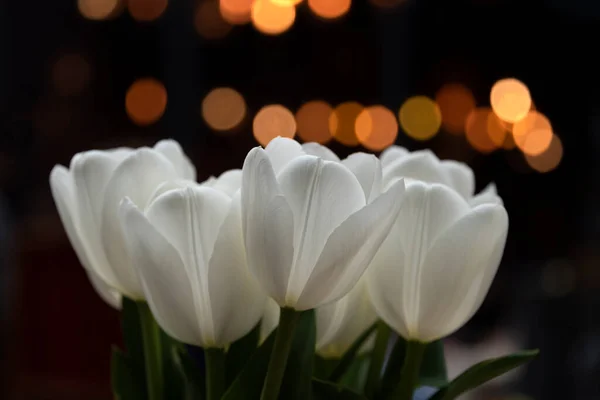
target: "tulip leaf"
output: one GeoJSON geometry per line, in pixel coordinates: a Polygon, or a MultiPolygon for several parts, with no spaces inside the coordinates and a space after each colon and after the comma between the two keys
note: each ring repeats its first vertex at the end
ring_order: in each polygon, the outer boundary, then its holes
{"type": "Polygon", "coordinates": [[[370,337],[377,327],[377,323],[374,323],[361,334],[344,354],[334,370],[332,372],[329,377],[329,381],[336,382],[340,380],[340,379],[346,372],[356,358],[358,352],[369,337],[370,337]]]}
{"type": "Polygon", "coordinates": [[[235,342],[231,344],[227,352],[226,359],[226,385],[229,386],[237,376],[243,368],[257,348],[258,347],[260,331],[260,322],[256,327],[243,337],[235,342]]]}
{"type": "Polygon", "coordinates": [[[173,347],[172,350],[173,359],[184,377],[185,387],[185,397],[182,396],[178,398],[183,398],[187,400],[203,400],[205,396],[205,388],[204,375],[198,366],[197,362],[189,353],[186,347],[182,346],[180,347],[173,347]]]}
{"type": "Polygon", "coordinates": [[[303,400],[310,399],[311,391],[311,383],[313,371],[314,355],[316,344],[316,327],[314,310],[309,310],[301,313],[298,319],[295,331],[291,349],[288,359],[280,392],[280,398],[288,400],[303,400]]]}
{"type": "Polygon", "coordinates": [[[143,369],[145,364],[144,357],[143,338],[138,303],[124,296],[122,297],[121,320],[122,332],[125,349],[127,354],[132,361],[139,365],[143,369]]]}
{"type": "Polygon", "coordinates": [[[181,368],[177,358],[177,351],[184,348],[184,345],[175,339],[171,337],[161,329],[160,337],[161,341],[162,358],[163,367],[162,369],[163,373],[165,398],[172,399],[182,399],[185,379],[184,372],[181,368]]]}
{"type": "Polygon", "coordinates": [[[275,340],[276,328],[257,350],[253,354],[229,387],[222,398],[222,400],[256,400],[260,397],[270,358],[271,353],[275,340]]]}
{"type": "Polygon", "coordinates": [[[312,379],[312,400],[368,400],[364,396],[344,387],[337,385],[333,382],[326,381],[315,378],[312,379]]]}
{"type": "Polygon", "coordinates": [[[111,361],[111,380],[112,390],[115,397],[121,400],[143,400],[147,399],[146,387],[144,374],[140,372],[136,365],[131,358],[119,349],[113,346],[111,361]]]}
{"type": "Polygon", "coordinates": [[[319,379],[323,379],[324,380],[328,378],[334,370],[341,360],[336,359],[330,359],[324,358],[318,355],[315,355],[314,363],[313,376],[319,379]]]}
{"type": "Polygon", "coordinates": [[[358,356],[352,363],[344,375],[339,382],[340,385],[360,393],[363,391],[367,377],[370,360],[369,356],[358,356]]]}
{"type": "Polygon", "coordinates": [[[487,382],[501,375],[530,361],[537,356],[539,350],[529,350],[497,358],[489,359],[474,365],[443,387],[434,395],[429,400],[451,400],[455,399],[462,394],[487,382]]]}

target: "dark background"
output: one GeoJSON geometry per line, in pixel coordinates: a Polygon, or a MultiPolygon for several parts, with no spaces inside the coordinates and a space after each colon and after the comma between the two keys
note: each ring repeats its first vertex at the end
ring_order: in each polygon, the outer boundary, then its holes
{"type": "MultiPolygon", "coordinates": [[[[10,399],[109,399],[109,345],[119,342],[118,314],[103,303],[91,288],[66,238],[50,195],[48,177],[55,163],[66,165],[76,152],[94,148],[148,145],[168,136],[180,141],[198,169],[199,181],[241,165],[247,151],[257,144],[252,135],[252,119],[247,117],[237,135],[217,136],[202,120],[198,109],[203,98],[213,87],[232,86],[244,95],[251,116],[268,103],[280,103],[293,110],[315,97],[335,104],[353,99],[364,104],[380,103],[396,111],[407,97],[420,94],[432,97],[445,82],[459,82],[469,87],[480,104],[487,104],[491,87],[499,78],[516,77],[528,85],[537,109],[548,116],[565,149],[559,168],[543,175],[528,168],[519,150],[479,154],[462,138],[441,132],[428,142],[416,142],[400,131],[396,142],[410,149],[431,148],[441,157],[466,161],[476,172],[478,190],[494,180],[511,218],[509,239],[499,274],[481,312],[454,338],[470,348],[497,332],[511,332],[523,347],[540,347],[543,353],[520,378],[498,393],[523,392],[537,399],[597,399],[600,395],[600,268],[598,245],[598,153],[600,129],[600,62],[597,57],[600,34],[600,4],[592,0],[513,1],[493,0],[410,0],[391,10],[381,10],[365,0],[354,0],[348,15],[328,23],[313,16],[304,4],[299,6],[293,28],[273,38],[257,32],[251,25],[236,27],[223,39],[209,41],[198,36],[193,25],[194,1],[171,1],[160,19],[146,23],[133,20],[126,12],[110,21],[88,21],[79,14],[75,0],[0,1],[0,282],[2,286],[2,385],[10,399]],[[125,92],[135,79],[148,76],[158,78],[168,90],[168,103],[164,116],[152,126],[138,127],[129,120],[124,107],[125,92]],[[64,96],[52,89],[52,67],[62,55],[75,53],[89,61],[89,83],[77,96],[64,96]]],[[[331,142],[330,147],[341,155],[359,150],[331,142]]]]}

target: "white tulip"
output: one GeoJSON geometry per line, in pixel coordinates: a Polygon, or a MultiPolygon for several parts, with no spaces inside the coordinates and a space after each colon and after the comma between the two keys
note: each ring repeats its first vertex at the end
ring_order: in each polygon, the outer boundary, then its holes
{"type": "Polygon", "coordinates": [[[268,337],[277,327],[279,322],[280,316],[280,308],[278,304],[273,300],[269,298],[266,303],[264,313],[262,317],[260,329],[260,343],[263,343],[268,337]]]}
{"type": "MultiPolygon", "coordinates": [[[[365,277],[364,276],[350,292],[339,300],[316,309],[316,348],[318,354],[325,358],[341,358],[351,345],[378,319],[368,294],[365,277]]],[[[374,341],[368,339],[360,349],[360,353],[367,351],[372,347],[374,341]]]]}
{"type": "Polygon", "coordinates": [[[479,308],[488,291],[501,259],[508,229],[508,215],[501,204],[483,204],[473,208],[453,190],[444,185],[432,184],[415,181],[407,184],[402,208],[390,233],[374,259],[367,276],[369,291],[378,315],[397,332],[406,339],[430,342],[451,334],[465,324],[479,308]]]}
{"type": "Polygon", "coordinates": [[[118,215],[118,209],[121,199],[128,195],[139,206],[144,207],[153,196],[156,189],[162,182],[180,179],[195,179],[195,170],[177,142],[170,140],[159,141],[153,148],[129,149],[125,148],[103,151],[93,150],[74,155],[69,169],[59,165],[55,166],[50,176],[51,190],[63,224],[72,245],[81,263],[86,269],[94,286],[105,300],[114,306],[120,303],[113,298],[122,294],[135,299],[142,299],[142,291],[137,274],[133,268],[123,245],[123,236],[118,215]]]}
{"type": "Polygon", "coordinates": [[[301,310],[311,309],[339,299],[351,290],[362,275],[382,242],[386,237],[399,210],[404,187],[402,180],[396,183],[369,204],[359,181],[349,169],[340,163],[327,161],[315,156],[303,155],[293,157],[276,173],[274,161],[266,151],[256,147],[248,155],[244,163],[241,192],[243,229],[249,268],[267,294],[277,302],[279,306],[301,310]]]}
{"type": "Polygon", "coordinates": [[[182,342],[208,348],[222,348],[245,335],[258,323],[264,309],[266,297],[248,271],[241,227],[241,216],[239,195],[231,198],[221,191],[202,185],[196,185],[168,191],[159,196],[142,212],[128,197],[122,203],[120,211],[121,220],[132,262],[141,279],[145,297],[158,324],[169,334],[182,342]]]}
{"type": "Polygon", "coordinates": [[[469,200],[471,207],[474,207],[483,204],[498,204],[503,205],[503,201],[497,193],[496,187],[494,183],[490,183],[480,192],[469,200]]]}

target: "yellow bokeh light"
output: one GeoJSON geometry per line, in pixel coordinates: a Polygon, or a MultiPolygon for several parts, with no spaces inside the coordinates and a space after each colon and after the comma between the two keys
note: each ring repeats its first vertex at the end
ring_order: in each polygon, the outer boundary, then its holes
{"type": "Polygon", "coordinates": [[[426,140],[430,139],[436,135],[440,128],[442,119],[441,112],[438,105],[432,100],[425,96],[415,96],[406,100],[400,109],[399,114],[400,125],[405,132],[414,139],[419,140],[426,140]]]}
{"type": "Polygon", "coordinates": [[[464,129],[467,116],[476,106],[475,98],[470,90],[464,85],[456,83],[449,83],[441,87],[436,94],[435,100],[440,109],[442,117],[442,125],[445,130],[453,134],[460,134],[464,133],[464,129]]]}
{"type": "Polygon", "coordinates": [[[131,85],[126,94],[125,104],[127,113],[131,120],[138,125],[145,126],[153,123],[160,119],[166,109],[167,101],[167,93],[165,88],[161,82],[153,78],[143,78],[137,80],[131,85]]]}
{"type": "Polygon", "coordinates": [[[216,130],[223,131],[231,130],[240,124],[246,115],[246,104],[242,95],[232,88],[223,87],[214,89],[204,98],[201,109],[203,118],[210,127],[216,130]]]}
{"type": "Polygon", "coordinates": [[[271,1],[273,0],[256,0],[252,6],[251,17],[253,23],[257,30],[263,33],[271,35],[276,35],[285,31],[291,27],[295,19],[296,11],[294,6],[276,4],[271,1]]]}
{"type": "Polygon", "coordinates": [[[220,13],[218,0],[207,0],[200,3],[196,9],[194,24],[197,32],[203,37],[209,39],[217,39],[225,37],[231,30],[232,26],[224,20],[220,13]]]}
{"type": "Polygon", "coordinates": [[[547,149],[540,154],[534,156],[526,154],[525,158],[530,167],[539,172],[544,173],[552,171],[560,164],[563,156],[563,148],[561,140],[557,135],[553,134],[551,142],[547,149]]]}
{"type": "Polygon", "coordinates": [[[304,0],[272,0],[273,2],[273,3],[285,6],[295,6],[301,3],[304,0]]]}
{"type": "Polygon", "coordinates": [[[79,11],[85,18],[93,20],[101,20],[106,19],[112,16],[118,9],[120,5],[119,0],[78,0],[77,2],[79,11]]]}
{"type": "Polygon", "coordinates": [[[514,140],[517,146],[526,154],[533,156],[541,154],[550,146],[553,136],[553,132],[551,124],[547,117],[537,111],[530,111],[525,118],[513,125],[512,131],[514,140]]]}
{"type": "Polygon", "coordinates": [[[308,5],[312,12],[318,16],[325,19],[333,19],[338,18],[347,13],[351,6],[351,0],[308,0],[308,5]]]}
{"type": "Polygon", "coordinates": [[[326,102],[318,100],[308,102],[301,106],[296,113],[297,131],[299,137],[305,142],[316,142],[322,144],[329,142],[332,138],[329,129],[329,119],[333,112],[333,108],[326,102]]]}
{"type": "Polygon", "coordinates": [[[365,108],[359,115],[356,120],[356,135],[361,144],[366,148],[373,151],[379,151],[383,150],[394,143],[397,137],[398,131],[398,124],[394,113],[384,106],[377,105],[365,108]]]}
{"type": "Polygon", "coordinates": [[[224,20],[232,24],[236,24],[241,25],[250,22],[251,18],[251,14],[252,6],[255,0],[221,0],[219,5],[222,16],[224,20]]]}
{"type": "Polygon", "coordinates": [[[130,14],[135,20],[140,21],[152,21],[156,19],[162,15],[166,9],[168,4],[168,0],[127,0],[127,6],[130,14]]]}
{"type": "Polygon", "coordinates": [[[284,106],[277,104],[265,106],[256,114],[253,123],[253,132],[256,139],[262,146],[266,146],[271,140],[278,136],[284,137],[293,138],[296,131],[296,123],[293,114],[284,106]]]}
{"type": "Polygon", "coordinates": [[[347,146],[356,146],[360,143],[356,134],[356,120],[358,116],[364,109],[362,105],[356,102],[346,102],[337,106],[334,110],[329,119],[329,129],[332,136],[339,142],[347,146]]]}
{"type": "MultiPolygon", "coordinates": [[[[465,131],[467,140],[472,147],[483,153],[489,153],[497,149],[500,146],[492,140],[494,133],[490,133],[490,113],[493,114],[491,109],[486,107],[481,107],[471,111],[471,112],[467,118],[465,126],[465,131]]],[[[494,127],[494,123],[491,126],[494,127]]]]}
{"type": "Polygon", "coordinates": [[[493,110],[499,118],[507,122],[514,123],[519,121],[525,117],[531,108],[532,102],[529,90],[525,84],[518,80],[513,78],[508,78],[497,81],[492,88],[490,96],[490,103],[493,110]]]}

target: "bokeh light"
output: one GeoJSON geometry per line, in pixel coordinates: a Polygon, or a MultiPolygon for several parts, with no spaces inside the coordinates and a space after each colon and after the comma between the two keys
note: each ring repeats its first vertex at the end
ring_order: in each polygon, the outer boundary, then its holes
{"type": "Polygon", "coordinates": [[[304,0],[271,0],[275,3],[280,5],[289,6],[294,6],[299,4],[304,0]]]}
{"type": "Polygon", "coordinates": [[[384,106],[377,105],[365,108],[359,115],[356,120],[356,134],[359,141],[365,148],[374,151],[381,151],[394,143],[398,134],[398,124],[394,113],[384,106]]]}
{"type": "Polygon", "coordinates": [[[263,107],[255,116],[253,123],[253,132],[256,139],[262,146],[266,146],[271,140],[278,136],[284,137],[293,138],[296,131],[296,123],[293,114],[284,106],[277,104],[271,104],[263,107]]]}
{"type": "Polygon", "coordinates": [[[329,119],[333,112],[333,108],[325,101],[316,100],[305,103],[297,110],[296,114],[297,132],[299,137],[305,142],[316,142],[322,144],[329,142],[332,138],[329,129],[329,119]]]}
{"type": "Polygon", "coordinates": [[[525,84],[518,80],[513,78],[506,78],[496,82],[492,88],[490,96],[490,103],[493,110],[499,118],[507,122],[513,123],[517,122],[525,117],[531,108],[532,101],[529,90],[525,84]]]}
{"type": "Polygon", "coordinates": [[[471,111],[467,119],[465,126],[465,131],[467,140],[472,147],[482,153],[489,153],[497,149],[500,146],[492,140],[492,136],[489,131],[490,127],[490,114],[493,114],[492,110],[487,107],[481,107],[471,111]]]}
{"type": "Polygon", "coordinates": [[[525,158],[529,166],[539,172],[544,173],[554,170],[561,162],[563,155],[563,146],[559,137],[555,133],[552,137],[551,143],[545,151],[538,155],[530,155],[526,154],[525,158]]]}
{"type": "Polygon", "coordinates": [[[489,112],[487,116],[487,134],[496,147],[503,147],[507,140],[507,137],[511,137],[510,124],[503,121],[493,112],[489,112]]]}
{"type": "Polygon", "coordinates": [[[118,11],[120,4],[119,0],[78,0],[77,3],[79,11],[85,18],[93,20],[101,20],[106,19],[114,15],[118,11]]]}
{"type": "Polygon", "coordinates": [[[551,124],[547,117],[537,111],[530,111],[525,118],[513,125],[512,131],[515,143],[524,153],[533,156],[539,155],[543,152],[550,146],[553,136],[553,132],[551,124]]]}
{"type": "Polygon", "coordinates": [[[442,125],[445,130],[453,134],[460,134],[464,133],[464,129],[467,116],[476,106],[475,98],[470,90],[464,85],[457,83],[450,83],[442,86],[435,95],[435,100],[440,109],[442,117],[442,125]]]}
{"type": "Polygon", "coordinates": [[[213,89],[203,100],[201,109],[202,115],[207,124],[212,128],[219,131],[225,131],[233,129],[241,123],[246,114],[246,104],[241,94],[232,88],[223,87],[213,89]]]}
{"type": "Polygon", "coordinates": [[[158,18],[163,14],[166,9],[168,4],[168,0],[127,0],[127,5],[129,12],[133,19],[140,21],[152,21],[158,18]]]}
{"type": "Polygon", "coordinates": [[[167,93],[165,88],[161,82],[153,78],[143,78],[137,80],[131,85],[126,94],[125,104],[127,114],[134,123],[142,126],[149,125],[157,121],[164,113],[167,103],[167,93]]]}
{"type": "Polygon", "coordinates": [[[318,16],[325,19],[333,19],[341,17],[349,11],[351,4],[351,0],[308,0],[308,5],[312,12],[318,16]]]}
{"type": "Polygon", "coordinates": [[[436,135],[441,125],[442,118],[440,109],[434,101],[425,96],[415,96],[406,100],[399,110],[399,119],[403,130],[412,138],[418,140],[427,140],[436,135]]]}
{"type": "Polygon", "coordinates": [[[251,14],[252,6],[255,0],[220,0],[220,11],[224,20],[232,24],[236,24],[241,25],[250,22],[251,18],[251,14]]]}
{"type": "Polygon", "coordinates": [[[284,5],[276,4],[271,0],[256,0],[252,6],[251,15],[252,21],[257,30],[263,33],[271,35],[276,35],[285,31],[291,27],[295,19],[296,13],[295,7],[291,5],[284,5]]]}
{"type": "Polygon", "coordinates": [[[195,29],[201,36],[207,39],[217,39],[225,37],[231,30],[232,26],[224,20],[219,9],[219,4],[218,0],[207,0],[200,3],[196,9],[194,20],[195,29]]]}
{"type": "Polygon", "coordinates": [[[52,70],[52,82],[55,89],[61,96],[74,96],[80,94],[89,84],[91,76],[91,67],[88,61],[79,54],[71,53],[62,55],[54,64],[52,70]]]}
{"type": "Polygon", "coordinates": [[[332,136],[339,142],[347,146],[356,146],[360,143],[356,134],[356,119],[363,110],[365,108],[360,104],[356,102],[346,102],[337,106],[334,110],[329,119],[329,129],[332,136]]]}

